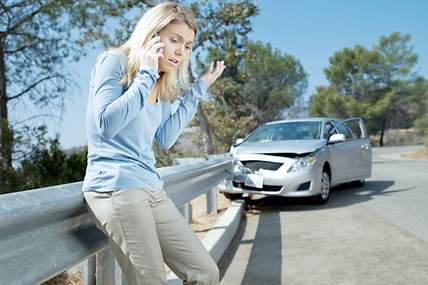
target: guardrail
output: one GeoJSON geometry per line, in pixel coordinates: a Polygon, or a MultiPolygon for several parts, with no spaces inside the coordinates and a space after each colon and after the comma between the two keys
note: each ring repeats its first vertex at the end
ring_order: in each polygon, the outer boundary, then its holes
{"type": "MultiPolygon", "coordinates": [[[[121,279],[120,269],[114,259],[109,248],[107,237],[99,230],[95,226],[88,215],[81,190],[82,182],[56,186],[1,195],[0,200],[0,284],[17,285],[39,284],[74,266],[87,260],[87,265],[84,274],[87,285],[99,284],[108,285],[126,284],[121,279]]],[[[164,189],[177,207],[181,208],[187,203],[201,194],[206,193],[231,174],[232,168],[232,159],[227,155],[222,158],[218,158],[197,163],[161,168],[160,173],[165,183],[164,189]]]]}

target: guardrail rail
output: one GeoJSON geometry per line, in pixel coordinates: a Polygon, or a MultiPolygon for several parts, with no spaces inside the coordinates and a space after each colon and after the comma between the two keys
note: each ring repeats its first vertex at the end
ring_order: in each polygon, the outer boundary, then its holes
{"type": "MultiPolygon", "coordinates": [[[[87,260],[87,265],[84,274],[86,285],[96,284],[113,285],[125,284],[121,277],[120,270],[109,249],[107,237],[93,224],[87,212],[83,196],[81,190],[82,182],[68,184],[0,195],[0,284],[19,285],[39,284],[74,266],[87,260]]],[[[179,209],[183,209],[187,203],[201,194],[216,191],[212,189],[232,173],[232,159],[227,154],[222,157],[190,164],[162,168],[159,170],[165,183],[165,191],[179,209]]]]}

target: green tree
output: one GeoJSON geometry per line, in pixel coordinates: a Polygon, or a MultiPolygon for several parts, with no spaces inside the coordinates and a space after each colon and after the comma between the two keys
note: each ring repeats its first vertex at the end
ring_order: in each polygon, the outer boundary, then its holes
{"type": "Polygon", "coordinates": [[[230,54],[227,50],[211,48],[207,59],[222,57],[226,59],[226,66],[232,66],[231,70],[225,70],[225,74],[214,86],[212,91],[215,95],[215,101],[204,104],[208,115],[209,121],[213,127],[213,131],[219,151],[225,151],[236,138],[245,136],[251,130],[261,123],[281,118],[284,110],[292,106],[295,101],[302,96],[307,86],[307,75],[299,61],[292,56],[273,49],[270,44],[264,44],[260,42],[247,42],[243,47],[240,57],[236,58],[234,53],[230,54]]]}
{"type": "Polygon", "coordinates": [[[428,147],[428,116],[426,113],[425,115],[419,118],[415,121],[415,126],[417,127],[424,137],[424,143],[425,147],[428,147]]]}
{"type": "Polygon", "coordinates": [[[0,142],[1,150],[0,154],[3,168],[11,168],[13,163],[29,153],[28,141],[32,140],[24,128],[38,128],[44,118],[59,118],[63,109],[66,93],[72,85],[73,79],[67,66],[72,62],[78,60],[86,51],[88,46],[94,46],[94,39],[105,39],[112,36],[108,23],[115,20],[122,23],[127,19],[128,13],[131,9],[143,9],[154,4],[150,1],[120,0],[107,2],[98,0],[78,1],[28,1],[2,0],[0,7],[0,142]],[[14,136],[21,136],[21,140],[16,140],[14,136]]]}
{"type": "Polygon", "coordinates": [[[421,132],[424,137],[424,145],[428,148],[428,81],[422,78],[418,78],[413,87],[412,94],[413,92],[413,101],[416,107],[415,111],[418,115],[413,125],[421,132]]]}
{"type": "MultiPolygon", "coordinates": [[[[128,38],[143,11],[162,1],[136,0],[101,1],[97,0],[79,1],[19,1],[5,0],[0,7],[0,138],[2,167],[12,167],[12,163],[29,154],[31,150],[28,144],[32,137],[24,129],[30,126],[37,128],[43,118],[60,118],[64,105],[65,95],[72,85],[73,80],[67,68],[68,64],[84,56],[89,47],[101,42],[106,47],[120,45],[128,38]],[[21,140],[14,139],[15,136],[21,136],[21,140]],[[20,118],[19,124],[15,123],[20,118]]],[[[201,31],[193,50],[197,57],[202,53],[205,47],[221,45],[228,41],[239,42],[251,29],[250,18],[257,13],[257,8],[250,0],[216,2],[206,1],[176,1],[191,7],[197,17],[201,31]]],[[[210,134],[202,108],[200,108],[197,117],[209,145],[210,145],[210,134]]]]}
{"type": "MultiPolygon", "coordinates": [[[[244,48],[248,34],[252,29],[250,19],[258,14],[257,6],[251,0],[229,1],[220,0],[215,4],[210,1],[196,1],[190,4],[198,20],[198,24],[200,28],[200,33],[194,49],[197,61],[199,67],[203,65],[201,59],[204,58],[205,49],[220,49],[226,52],[229,58],[233,57],[238,60],[244,48]]],[[[205,153],[207,155],[213,154],[215,151],[213,136],[216,128],[210,124],[209,111],[205,109],[204,104],[199,104],[196,116],[196,120],[201,130],[201,136],[204,143],[205,153]]],[[[233,64],[229,64],[227,68],[232,71],[237,68],[233,64]]],[[[226,57],[217,57],[211,59],[216,60],[223,59],[226,57]]],[[[199,73],[203,70],[199,69],[199,73]]]]}
{"type": "Polygon", "coordinates": [[[86,165],[87,147],[67,153],[60,148],[59,137],[52,139],[48,139],[41,144],[33,144],[31,154],[21,161],[20,165],[17,169],[11,168],[6,168],[1,172],[2,176],[0,190],[0,194],[57,185],[79,181],[83,180],[86,170],[86,165]]]}
{"type": "Polygon", "coordinates": [[[329,82],[329,86],[321,86],[317,88],[315,94],[311,97],[310,112],[315,115],[343,117],[352,116],[363,116],[367,122],[369,133],[380,134],[380,145],[383,145],[384,132],[390,127],[407,127],[412,125],[419,113],[417,99],[414,95],[414,91],[418,88],[418,79],[413,69],[417,61],[417,57],[410,45],[410,35],[402,35],[398,33],[393,33],[388,36],[381,37],[378,44],[370,49],[357,45],[352,48],[345,48],[335,53],[330,59],[330,66],[324,70],[329,82]]]}

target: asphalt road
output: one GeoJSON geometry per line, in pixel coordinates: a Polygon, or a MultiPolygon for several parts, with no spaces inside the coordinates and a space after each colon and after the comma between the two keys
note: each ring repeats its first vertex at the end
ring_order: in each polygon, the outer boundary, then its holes
{"type": "Polygon", "coordinates": [[[246,284],[285,284],[289,285],[300,284],[389,284],[428,284],[428,161],[420,161],[400,158],[400,153],[415,150],[421,146],[373,148],[373,167],[372,176],[362,188],[340,187],[334,190],[328,204],[323,206],[314,206],[303,200],[278,199],[266,198],[249,202],[246,213],[237,235],[220,263],[222,285],[246,284]]]}

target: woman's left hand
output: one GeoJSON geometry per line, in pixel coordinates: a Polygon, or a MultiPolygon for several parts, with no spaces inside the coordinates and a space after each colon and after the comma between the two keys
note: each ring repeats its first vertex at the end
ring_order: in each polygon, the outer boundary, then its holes
{"type": "Polygon", "coordinates": [[[215,68],[214,66],[214,62],[211,62],[209,70],[203,75],[202,74],[201,78],[207,85],[209,87],[218,79],[224,70],[225,68],[224,61],[217,61],[216,64],[215,68]]]}

